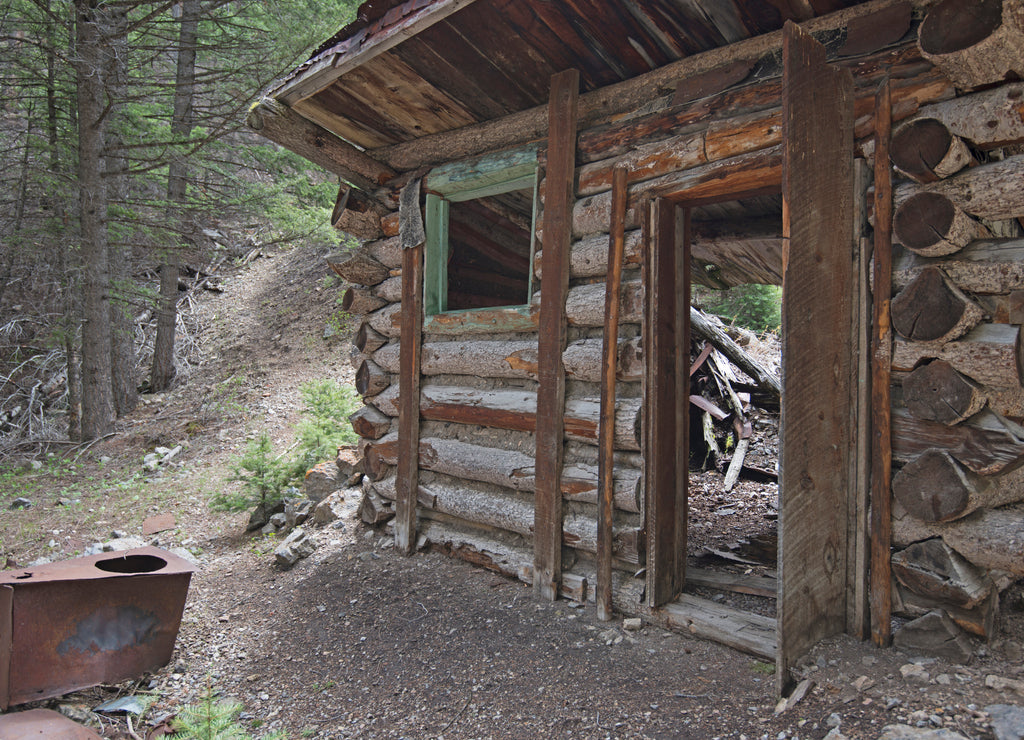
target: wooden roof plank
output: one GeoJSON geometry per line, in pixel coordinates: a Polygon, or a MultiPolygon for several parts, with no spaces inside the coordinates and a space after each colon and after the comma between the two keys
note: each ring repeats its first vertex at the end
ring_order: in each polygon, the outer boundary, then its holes
{"type": "Polygon", "coordinates": [[[395,9],[376,22],[321,54],[320,58],[308,68],[294,77],[273,93],[274,97],[291,106],[323,89],[343,75],[462,9],[472,4],[475,0],[437,0],[424,6],[419,0],[411,0],[400,7],[406,11],[397,14],[404,16],[385,31],[385,25],[395,9]]]}

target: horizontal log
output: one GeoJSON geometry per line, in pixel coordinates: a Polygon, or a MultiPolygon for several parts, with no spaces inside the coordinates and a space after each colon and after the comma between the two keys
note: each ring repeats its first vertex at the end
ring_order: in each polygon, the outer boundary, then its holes
{"type": "Polygon", "coordinates": [[[919,30],[919,44],[923,55],[937,66],[960,88],[969,89],[1004,80],[1009,73],[1024,78],[1024,13],[1018,0],[945,0],[929,10],[919,30]]]}
{"type": "Polygon", "coordinates": [[[972,609],[982,603],[996,591],[995,584],[986,571],[971,563],[940,539],[936,538],[913,544],[893,555],[891,561],[894,575],[904,587],[922,596],[965,609],[972,609]]]}
{"type": "Polygon", "coordinates": [[[956,253],[972,241],[992,235],[984,225],[972,218],[946,195],[931,191],[915,192],[910,189],[902,189],[903,197],[898,199],[893,225],[895,239],[908,249],[924,257],[936,257],[956,253]]]}
{"type": "Polygon", "coordinates": [[[623,155],[585,165],[578,170],[577,193],[582,196],[611,191],[612,171],[617,167],[623,167],[627,173],[627,183],[643,182],[673,172],[689,169],[708,161],[704,146],[704,135],[698,132],[693,134],[673,137],[639,145],[623,155]]]}
{"type": "MultiPolygon", "coordinates": [[[[525,493],[533,493],[536,487],[534,458],[526,453],[489,447],[453,440],[437,438],[422,438],[419,443],[420,468],[460,479],[487,483],[525,493]]],[[[566,467],[562,477],[562,494],[564,499],[582,501],[597,496],[597,466],[574,464],[566,467]]],[[[639,509],[639,470],[627,469],[616,476],[614,498],[623,504],[624,510],[639,509]]],[[[397,464],[398,443],[397,435],[387,435],[370,447],[375,457],[385,465],[397,464]]]]}
{"type": "Polygon", "coordinates": [[[262,98],[247,114],[246,123],[254,131],[336,174],[364,192],[365,196],[371,198],[379,186],[395,176],[395,171],[383,163],[341,139],[322,127],[300,115],[287,106],[272,98],[262,98]]]}
{"type": "Polygon", "coordinates": [[[388,338],[374,330],[364,321],[359,327],[353,339],[354,347],[361,353],[369,355],[387,343],[388,338]]]}
{"type": "Polygon", "coordinates": [[[920,183],[934,182],[955,174],[972,162],[973,158],[967,146],[962,139],[951,132],[942,121],[931,118],[919,117],[903,125],[894,133],[890,147],[890,158],[894,165],[907,176],[920,183]]]}
{"type": "MultiPolygon", "coordinates": [[[[603,327],[606,295],[606,286],[603,282],[576,286],[570,289],[566,298],[565,314],[569,324],[573,326],[596,327],[603,327]]],[[[635,324],[641,322],[643,309],[643,298],[642,285],[639,280],[623,281],[620,287],[620,324],[635,324]]]]}
{"type": "Polygon", "coordinates": [[[907,341],[897,337],[893,345],[892,367],[895,372],[909,372],[927,359],[940,359],[948,362],[957,370],[981,385],[999,388],[1021,388],[1023,377],[1021,372],[1024,362],[1021,345],[1019,327],[1002,324],[980,324],[960,339],[943,344],[907,341]]]}
{"type": "Polygon", "coordinates": [[[894,288],[901,289],[925,269],[930,266],[940,266],[949,278],[961,289],[972,293],[995,294],[1024,290],[1024,239],[975,240],[953,256],[940,259],[922,257],[909,252],[903,253],[896,259],[893,274],[894,288]]]}
{"type": "Polygon", "coordinates": [[[957,424],[980,411],[986,402],[987,398],[982,387],[957,371],[948,362],[937,360],[914,369],[903,381],[903,401],[909,412],[916,418],[951,425],[957,424]]]}
{"type": "Polygon", "coordinates": [[[987,479],[975,474],[958,464],[948,453],[937,450],[928,450],[912,460],[894,475],[892,481],[893,496],[909,514],[928,522],[943,522],[961,518],[987,504],[986,492],[989,487],[987,479]]]}
{"type": "MultiPolygon", "coordinates": [[[[537,340],[472,340],[452,342],[425,342],[421,349],[421,373],[426,376],[439,375],[468,375],[491,378],[537,378],[537,340]]],[[[400,349],[398,343],[391,343],[378,350],[374,355],[374,360],[383,367],[397,373],[400,349]]]]}
{"type": "Polygon", "coordinates": [[[362,287],[349,287],[343,295],[341,305],[342,310],[352,315],[359,316],[375,311],[387,304],[387,301],[372,294],[369,289],[362,287]]]}
{"type": "MultiPolygon", "coordinates": [[[[563,353],[563,366],[568,378],[596,383],[600,381],[603,340],[599,338],[587,338],[570,343],[563,353]]],[[[617,379],[623,381],[640,381],[643,373],[643,358],[640,338],[618,339],[616,374],[617,379]]]]}
{"type": "Polygon", "coordinates": [[[918,111],[921,117],[939,120],[954,134],[969,140],[973,145],[982,149],[993,149],[1024,142],[1024,83],[1011,83],[987,90],[928,105],[918,111]]]}
{"type": "Polygon", "coordinates": [[[1024,504],[1016,504],[994,509],[981,509],[963,519],[948,523],[926,523],[904,512],[893,519],[893,541],[896,546],[902,546],[933,537],[941,537],[950,547],[976,566],[989,570],[1005,571],[1016,576],[1024,576],[1024,528],[1020,525],[1024,518],[1024,504]]]}
{"type": "Polygon", "coordinates": [[[375,396],[391,385],[391,375],[371,360],[364,360],[356,371],[355,386],[358,393],[362,396],[375,396]]]}
{"type": "MultiPolygon", "coordinates": [[[[781,187],[781,150],[779,146],[768,148],[629,185],[627,208],[624,224],[626,229],[638,228],[640,222],[638,209],[641,201],[648,194],[668,195],[685,193],[686,200],[693,202],[720,199],[741,193],[763,191],[781,187]]],[[[607,230],[611,211],[611,192],[605,192],[577,200],[573,210],[573,235],[580,237],[607,230]]]]}
{"type": "Polygon", "coordinates": [[[934,266],[923,269],[891,302],[891,316],[893,327],[903,337],[917,341],[945,343],[961,337],[981,321],[985,313],[949,280],[939,268],[934,266]]]}
{"type": "MultiPolygon", "coordinates": [[[[433,482],[419,486],[418,503],[421,507],[440,512],[457,519],[474,524],[506,530],[527,537],[532,537],[534,524],[534,506],[530,498],[479,490],[467,485],[451,486],[433,482]]],[[[563,519],[562,536],[564,545],[592,553],[596,552],[596,518],[569,510],[563,519]]],[[[613,537],[613,556],[630,563],[639,563],[636,545],[635,527],[619,527],[613,537]]]]}
{"type": "MultiPolygon", "coordinates": [[[[536,431],[537,415],[537,393],[525,390],[485,390],[450,386],[428,385],[421,390],[420,411],[421,417],[430,420],[480,425],[490,427],[532,432],[536,431]]],[[[567,399],[564,411],[565,437],[579,441],[592,442],[597,441],[600,399],[567,399]]],[[[615,446],[620,449],[639,450],[640,413],[641,399],[619,399],[616,404],[615,427],[615,446]]]]}
{"type": "Polygon", "coordinates": [[[894,583],[893,604],[893,614],[913,619],[923,616],[934,610],[941,609],[962,629],[986,640],[992,639],[996,633],[998,622],[998,610],[999,600],[997,591],[992,593],[977,605],[969,609],[956,606],[948,601],[919,595],[899,583],[894,583]]]}
{"type": "Polygon", "coordinates": [[[1024,217],[1024,188],[1018,187],[1024,176],[1024,155],[1015,155],[1002,160],[967,169],[954,176],[928,186],[905,185],[900,188],[896,196],[900,200],[909,192],[914,192],[916,188],[944,195],[970,215],[994,221],[1024,217]]]}
{"type": "Polygon", "coordinates": [[[390,303],[396,303],[401,301],[402,297],[402,278],[400,274],[398,275],[393,275],[372,288],[372,294],[378,298],[390,303]]]}
{"type": "MultiPolygon", "coordinates": [[[[608,249],[609,237],[607,233],[599,232],[573,242],[570,254],[570,274],[572,278],[603,277],[608,273],[608,249]]],[[[641,264],[642,254],[642,232],[639,228],[625,232],[623,262],[624,266],[635,266],[641,264]]],[[[536,253],[534,261],[535,274],[540,280],[543,276],[541,267],[543,251],[536,253]]]]}
{"type": "Polygon", "coordinates": [[[366,286],[373,286],[385,280],[390,275],[390,270],[371,256],[361,251],[355,251],[350,253],[329,257],[328,263],[335,273],[348,282],[366,286]]]}
{"type": "Polygon", "coordinates": [[[894,408],[892,412],[892,447],[894,459],[908,463],[924,453],[935,451],[945,452],[968,469],[979,475],[995,475],[1012,470],[1024,462],[1024,428],[988,409],[983,410],[963,423],[952,427],[939,423],[915,419],[904,409],[894,408]]]}
{"type": "Polygon", "coordinates": [[[395,236],[394,237],[366,242],[360,247],[360,251],[379,262],[390,269],[399,269],[402,265],[402,250],[399,237],[395,236]]]}
{"type": "Polygon", "coordinates": [[[348,417],[349,422],[357,435],[363,438],[378,439],[390,431],[392,427],[392,418],[382,413],[372,406],[365,406],[348,417]]]}
{"type": "Polygon", "coordinates": [[[400,333],[401,305],[396,303],[386,305],[378,310],[366,315],[366,323],[376,332],[381,335],[394,339],[398,338],[400,333]]]}

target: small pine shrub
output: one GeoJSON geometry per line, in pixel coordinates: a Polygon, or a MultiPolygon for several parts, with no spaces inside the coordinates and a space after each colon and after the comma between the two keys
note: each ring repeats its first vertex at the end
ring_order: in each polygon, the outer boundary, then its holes
{"type": "Polygon", "coordinates": [[[215,495],[212,500],[213,509],[228,511],[239,511],[260,505],[265,510],[273,507],[281,500],[284,488],[298,476],[303,475],[304,469],[299,470],[295,460],[281,457],[274,458],[272,444],[268,435],[264,431],[260,436],[248,444],[245,452],[232,467],[232,473],[228,480],[243,483],[242,492],[223,491],[215,495]]]}
{"type": "Polygon", "coordinates": [[[336,455],[336,447],[341,444],[355,444],[358,439],[347,418],[359,408],[360,401],[354,387],[342,385],[335,380],[326,379],[305,383],[299,388],[304,403],[303,418],[297,429],[300,453],[307,465],[311,465],[322,460],[331,459],[336,455]]]}
{"type": "MultiPolygon", "coordinates": [[[[216,693],[209,683],[199,704],[186,706],[176,717],[174,721],[175,733],[171,740],[252,740],[238,723],[238,717],[244,707],[241,703],[231,700],[216,700],[216,693]]],[[[274,733],[263,740],[284,740],[286,736],[282,733],[274,733]]]]}

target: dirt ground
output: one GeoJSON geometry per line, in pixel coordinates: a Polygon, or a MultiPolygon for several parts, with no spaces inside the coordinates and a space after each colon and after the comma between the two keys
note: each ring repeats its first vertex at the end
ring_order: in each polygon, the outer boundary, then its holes
{"type": "MultiPolygon", "coordinates": [[[[348,496],[349,512],[338,522],[311,531],[320,546],[313,555],[286,572],[272,564],[277,537],[244,533],[246,515],[212,512],[206,504],[210,494],[228,485],[229,464],[252,435],[265,428],[283,451],[299,416],[299,382],[326,377],[351,380],[347,342],[322,337],[340,294],[320,255],[295,249],[264,258],[224,281],[225,293],[203,296],[200,320],[209,328],[205,364],[173,392],[151,399],[120,426],[118,434],[89,448],[74,462],[48,459],[42,469],[2,478],[0,544],[11,568],[42,557],[71,558],[91,542],[109,539],[113,530],[140,536],[142,519],[154,513],[174,513],[178,526],[154,537],[160,546],[189,548],[198,561],[173,661],[155,674],[115,686],[99,687],[40,704],[86,710],[120,694],[138,693],[153,700],[144,717],[132,721],[136,737],[158,736],[174,713],[211,691],[244,703],[243,724],[254,737],[280,729],[290,738],[823,738],[878,738],[887,724],[948,729],[970,738],[992,738],[986,706],[1024,703],[1020,695],[985,687],[987,675],[1024,680],[1024,597],[1018,586],[1003,594],[1001,637],[989,644],[976,643],[972,663],[962,666],[881,649],[844,637],[825,641],[800,665],[798,678],[812,678],[813,688],[794,706],[778,714],[772,665],[730,649],[648,626],[628,632],[621,621],[598,622],[593,605],[538,602],[529,586],[429,551],[407,557],[395,553],[385,532],[368,528],[355,517],[356,490],[348,496]],[[142,456],[156,445],[187,444],[176,464],[159,476],[142,473],[142,456]],[[33,501],[30,509],[8,510],[9,502],[21,494],[33,501]]],[[[751,521],[771,521],[771,492],[762,490],[754,498],[715,493],[716,471],[694,480],[709,493],[704,518],[726,521],[749,508],[751,521]]],[[[132,738],[124,715],[87,714],[105,738],[132,738]]],[[[715,524],[722,545],[750,527],[740,521],[735,532],[715,524]]]]}

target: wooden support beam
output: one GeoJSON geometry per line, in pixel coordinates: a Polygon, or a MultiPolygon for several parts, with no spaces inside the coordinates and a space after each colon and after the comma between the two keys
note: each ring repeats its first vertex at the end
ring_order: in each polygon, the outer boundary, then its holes
{"type": "Polygon", "coordinates": [[[567,331],[565,305],[568,290],[571,229],[579,89],[579,74],[577,70],[567,70],[552,76],[548,118],[548,165],[543,227],[545,245],[544,268],[545,279],[541,293],[538,348],[538,407],[546,411],[538,420],[536,439],[537,490],[535,496],[534,589],[543,599],[554,600],[559,597],[562,565],[562,503],[560,487],[564,449],[563,409],[565,400],[565,375],[561,359],[566,346],[567,331]]]}
{"type": "Polygon", "coordinates": [[[959,88],[968,89],[1004,80],[1008,74],[1024,75],[1024,13],[1018,0],[943,0],[929,10],[919,30],[919,44],[923,54],[948,76],[959,88]]]}
{"type": "Polygon", "coordinates": [[[686,414],[688,393],[680,397],[682,383],[689,378],[688,294],[681,280],[677,239],[682,239],[684,230],[678,205],[668,199],[656,199],[649,207],[645,276],[647,305],[643,341],[646,356],[644,425],[642,445],[645,465],[647,548],[647,606],[652,608],[661,606],[675,599],[682,589],[685,576],[686,496],[688,446],[684,435],[689,425],[681,423],[680,414],[686,414]]]}
{"type": "Polygon", "coordinates": [[[875,216],[874,246],[872,360],[871,394],[872,398],[871,553],[870,601],[871,607],[871,638],[875,644],[884,647],[891,643],[892,584],[890,552],[891,546],[891,377],[892,340],[890,314],[892,262],[892,174],[889,151],[891,132],[891,101],[889,83],[886,79],[876,96],[875,115],[875,178],[874,212],[875,216]]]}
{"type": "Polygon", "coordinates": [[[792,679],[790,669],[818,640],[846,630],[849,535],[847,521],[850,498],[856,495],[851,461],[856,447],[856,335],[852,324],[855,285],[854,192],[853,82],[849,71],[827,65],[824,48],[794,23],[787,22],[784,31],[783,164],[783,230],[788,243],[784,261],[782,356],[784,361],[780,449],[779,571],[777,688],[781,694],[792,679]]]}
{"type": "Polygon", "coordinates": [[[598,566],[596,592],[597,613],[600,620],[605,621],[612,619],[612,563],[614,470],[615,428],[615,410],[618,346],[618,330],[620,307],[620,288],[624,251],[627,172],[624,168],[615,168],[612,177],[613,204],[608,253],[609,270],[606,279],[605,316],[603,334],[603,356],[601,380],[601,405],[598,435],[599,457],[599,483],[597,549],[598,566]]]}
{"type": "Polygon", "coordinates": [[[401,341],[399,385],[400,389],[398,470],[396,484],[397,500],[395,526],[395,546],[401,552],[412,554],[416,541],[416,504],[419,485],[419,440],[420,358],[422,338],[423,243],[403,250],[401,341]]]}
{"type": "Polygon", "coordinates": [[[363,200],[377,201],[376,191],[384,183],[397,175],[394,170],[324,128],[300,115],[278,100],[263,97],[248,113],[246,123],[252,130],[337,175],[361,191],[359,195],[363,200]]]}

